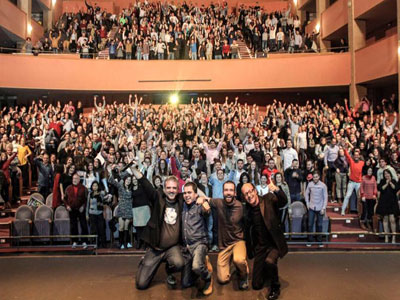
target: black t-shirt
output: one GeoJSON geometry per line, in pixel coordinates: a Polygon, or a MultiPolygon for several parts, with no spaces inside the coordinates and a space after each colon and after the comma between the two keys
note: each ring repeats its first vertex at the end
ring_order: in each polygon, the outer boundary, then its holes
{"type": "Polygon", "coordinates": [[[169,42],[168,44],[168,48],[169,52],[174,52],[175,43],[173,42],[169,42]]]}
{"type": "Polygon", "coordinates": [[[180,223],[180,219],[178,215],[178,209],[179,201],[173,202],[166,201],[166,206],[164,214],[164,218],[161,229],[160,241],[159,248],[163,250],[171,247],[179,243],[180,223]]]}
{"type": "Polygon", "coordinates": [[[250,208],[251,212],[250,211],[250,216],[252,220],[254,227],[253,231],[254,235],[255,247],[256,253],[258,249],[263,249],[273,247],[273,240],[265,224],[259,205],[250,208]]]}

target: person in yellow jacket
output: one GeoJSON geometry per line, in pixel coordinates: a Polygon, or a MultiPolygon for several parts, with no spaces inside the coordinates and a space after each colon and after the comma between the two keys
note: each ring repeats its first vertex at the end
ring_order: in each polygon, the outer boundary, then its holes
{"type": "Polygon", "coordinates": [[[22,174],[23,182],[23,188],[27,188],[29,184],[29,177],[28,170],[29,172],[28,159],[31,154],[32,156],[32,152],[30,149],[28,145],[26,145],[25,137],[21,137],[20,142],[17,146],[17,154],[19,162],[18,168],[19,167],[20,169],[22,174]]]}

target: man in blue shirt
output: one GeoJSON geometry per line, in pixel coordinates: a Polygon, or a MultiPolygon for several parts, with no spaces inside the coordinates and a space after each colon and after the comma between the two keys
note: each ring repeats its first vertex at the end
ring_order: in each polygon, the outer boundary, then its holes
{"type": "MultiPolygon", "coordinates": [[[[313,179],[308,185],[305,194],[305,200],[308,210],[308,231],[311,232],[314,226],[315,218],[317,218],[316,232],[322,232],[322,227],[323,217],[325,214],[328,200],[328,196],[327,187],[320,179],[319,172],[313,172],[313,179]]],[[[309,235],[308,239],[309,243],[314,241],[314,236],[309,235]]],[[[318,242],[322,242],[322,236],[317,236],[318,242]]],[[[311,247],[311,244],[306,245],[311,247]]]]}

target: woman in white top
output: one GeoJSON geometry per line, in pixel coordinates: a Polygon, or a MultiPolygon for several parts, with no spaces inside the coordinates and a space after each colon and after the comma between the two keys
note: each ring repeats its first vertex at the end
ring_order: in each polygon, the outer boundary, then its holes
{"type": "Polygon", "coordinates": [[[257,192],[259,196],[263,196],[267,194],[269,191],[269,189],[267,183],[267,176],[265,175],[261,175],[260,180],[260,184],[256,186],[257,192]]]}

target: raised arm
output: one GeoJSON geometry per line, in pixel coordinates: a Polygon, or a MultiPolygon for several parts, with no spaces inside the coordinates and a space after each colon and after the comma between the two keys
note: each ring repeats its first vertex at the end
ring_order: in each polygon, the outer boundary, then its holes
{"type": "Polygon", "coordinates": [[[158,200],[158,195],[157,191],[144,175],[138,170],[136,166],[132,166],[131,169],[132,172],[135,177],[136,177],[143,188],[148,197],[148,198],[152,205],[158,200]]]}

